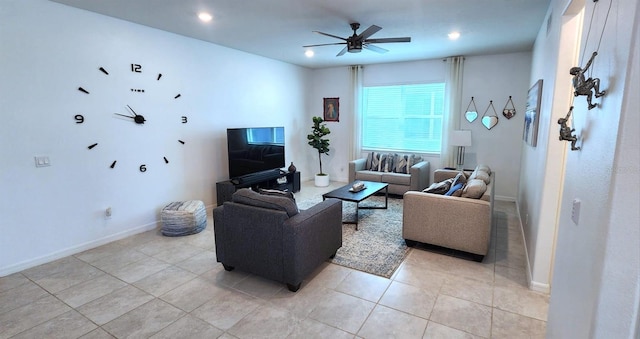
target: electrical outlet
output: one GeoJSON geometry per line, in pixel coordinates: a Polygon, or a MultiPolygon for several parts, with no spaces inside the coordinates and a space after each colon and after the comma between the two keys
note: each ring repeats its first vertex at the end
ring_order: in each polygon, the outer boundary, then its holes
{"type": "Polygon", "coordinates": [[[111,219],[112,213],[112,209],[113,208],[110,207],[106,208],[105,213],[105,218],[109,219],[110,217],[111,219]]]}
{"type": "Polygon", "coordinates": [[[35,156],[34,158],[36,167],[47,167],[51,165],[50,162],[50,161],[48,156],[35,156]]]}
{"type": "Polygon", "coordinates": [[[574,199],[573,201],[571,214],[571,218],[574,223],[574,224],[578,225],[579,221],[580,214],[581,202],[579,199],[574,199]]]}

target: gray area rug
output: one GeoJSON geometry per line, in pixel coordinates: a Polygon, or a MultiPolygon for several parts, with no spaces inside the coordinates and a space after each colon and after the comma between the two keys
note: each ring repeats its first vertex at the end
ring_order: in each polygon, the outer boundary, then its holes
{"type": "MultiPolygon", "coordinates": [[[[402,199],[389,197],[388,209],[359,209],[359,216],[358,231],[355,230],[355,224],[343,224],[343,245],[337,252],[335,258],[330,261],[336,264],[384,277],[390,278],[408,254],[409,250],[402,237],[402,199]]],[[[354,220],[356,204],[343,201],[343,220],[354,220]]],[[[384,206],[384,196],[373,196],[360,203],[360,206],[384,206]]],[[[305,209],[315,205],[318,201],[297,202],[300,209],[305,209]]]]}

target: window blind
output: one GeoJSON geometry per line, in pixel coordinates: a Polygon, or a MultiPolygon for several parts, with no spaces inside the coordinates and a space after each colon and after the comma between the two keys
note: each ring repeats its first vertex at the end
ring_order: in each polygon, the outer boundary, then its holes
{"type": "Polygon", "coordinates": [[[386,86],[364,87],[363,92],[362,119],[362,145],[364,149],[386,150],[393,151],[407,151],[425,153],[440,153],[444,107],[444,83],[432,83],[430,84],[419,84],[386,86]]]}

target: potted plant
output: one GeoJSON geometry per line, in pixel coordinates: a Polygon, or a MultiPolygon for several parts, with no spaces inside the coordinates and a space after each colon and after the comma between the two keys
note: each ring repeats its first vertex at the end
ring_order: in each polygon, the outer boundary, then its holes
{"type": "Polygon", "coordinates": [[[322,169],[322,162],[321,158],[322,154],[329,154],[329,140],[322,138],[330,133],[330,131],[325,124],[322,124],[323,120],[321,117],[312,117],[313,124],[312,129],[312,133],[307,135],[307,139],[309,140],[308,144],[312,147],[318,151],[318,156],[320,172],[315,175],[315,185],[317,186],[324,187],[329,185],[329,175],[324,173],[322,169]]]}

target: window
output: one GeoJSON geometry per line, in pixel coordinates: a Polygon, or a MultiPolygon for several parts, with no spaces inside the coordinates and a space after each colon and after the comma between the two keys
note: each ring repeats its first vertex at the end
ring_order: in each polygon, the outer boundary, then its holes
{"type": "Polygon", "coordinates": [[[444,83],[386,86],[363,87],[362,122],[362,148],[367,149],[420,152],[440,154],[444,107],[444,83]]]}

